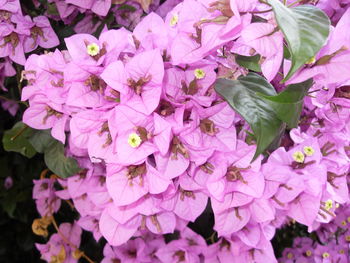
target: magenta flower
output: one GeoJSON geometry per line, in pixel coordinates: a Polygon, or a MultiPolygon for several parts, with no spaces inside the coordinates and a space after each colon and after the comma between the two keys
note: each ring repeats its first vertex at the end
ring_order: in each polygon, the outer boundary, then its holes
{"type": "Polygon", "coordinates": [[[26,38],[24,42],[24,50],[26,53],[30,52],[34,50],[39,46],[43,48],[52,48],[58,45],[59,44],[59,40],[57,36],[51,27],[49,20],[44,16],[38,16],[33,18],[33,24],[31,28],[30,29],[30,37],[26,38]]]}
{"type": "Polygon", "coordinates": [[[143,52],[136,55],[127,62],[125,66],[119,61],[109,65],[101,75],[102,79],[110,86],[121,94],[121,103],[126,103],[139,112],[149,115],[156,109],[159,103],[161,92],[161,86],[164,74],[164,70],[162,58],[158,50],[152,50],[143,52]],[[112,74],[112,72],[118,72],[118,74],[112,74]]]}
{"type": "Polygon", "coordinates": [[[111,6],[111,0],[83,0],[85,1],[77,0],[66,0],[65,2],[69,4],[70,4],[92,11],[98,15],[102,16],[106,16],[111,6]]]}

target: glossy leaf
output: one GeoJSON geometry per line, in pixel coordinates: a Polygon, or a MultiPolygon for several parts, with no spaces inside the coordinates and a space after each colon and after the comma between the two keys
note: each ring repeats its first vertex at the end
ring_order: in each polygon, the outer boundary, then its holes
{"type": "Polygon", "coordinates": [[[4,135],[2,139],[3,146],[6,151],[18,152],[25,156],[29,158],[32,158],[36,153],[36,151],[28,140],[28,135],[32,134],[33,130],[22,122],[17,122],[12,129],[5,131],[4,135]]]}
{"type": "Polygon", "coordinates": [[[46,164],[50,170],[59,176],[65,178],[69,177],[79,172],[80,169],[76,160],[72,158],[68,157],[65,156],[64,151],[64,146],[61,142],[57,141],[56,141],[51,144],[50,145],[45,151],[44,159],[46,164]]]}
{"type": "Polygon", "coordinates": [[[265,99],[258,94],[263,94],[267,96],[272,96],[276,95],[275,88],[263,78],[257,74],[251,73],[246,76],[238,78],[238,80],[221,79],[217,80],[215,89],[249,124],[256,138],[257,148],[253,160],[257,158],[272,142],[279,134],[283,124],[283,122],[278,118],[273,109],[265,99]]]}
{"type": "Polygon", "coordinates": [[[260,55],[250,56],[236,55],[235,58],[237,64],[243,67],[251,70],[257,72],[262,72],[261,67],[259,63],[260,57],[260,55]]]}
{"type": "Polygon", "coordinates": [[[36,130],[30,138],[30,142],[37,151],[41,153],[44,153],[44,157],[45,163],[49,169],[57,175],[61,177],[66,178],[72,176],[77,173],[80,169],[76,160],[70,157],[66,157],[64,151],[64,145],[60,142],[54,139],[51,135],[49,130],[36,130]]]}
{"type": "Polygon", "coordinates": [[[312,84],[312,79],[301,83],[290,85],[281,93],[276,94],[274,87],[258,74],[250,73],[246,76],[242,76],[236,80],[221,79],[217,80],[215,89],[249,124],[254,133],[256,140],[257,148],[253,160],[257,158],[262,153],[273,143],[275,148],[284,129],[286,124],[291,127],[295,127],[299,119],[302,108],[304,96],[312,84]]]}
{"type": "Polygon", "coordinates": [[[291,129],[297,127],[298,122],[303,106],[303,99],[312,84],[312,78],[304,82],[290,85],[284,90],[276,96],[268,96],[261,94],[261,96],[265,98],[273,109],[279,119],[286,123],[291,129]]]}
{"type": "Polygon", "coordinates": [[[31,136],[28,138],[30,142],[37,152],[42,153],[44,153],[45,149],[52,143],[56,140],[51,136],[50,131],[51,130],[34,130],[31,136]]]}
{"type": "Polygon", "coordinates": [[[277,0],[266,0],[272,6],[277,22],[288,44],[288,47],[291,54],[292,64],[289,71],[283,80],[283,82],[287,81],[295,72],[317,53],[326,42],[329,34],[330,26],[330,21],[326,14],[315,6],[307,5],[302,5],[292,8],[287,7],[277,0]]]}

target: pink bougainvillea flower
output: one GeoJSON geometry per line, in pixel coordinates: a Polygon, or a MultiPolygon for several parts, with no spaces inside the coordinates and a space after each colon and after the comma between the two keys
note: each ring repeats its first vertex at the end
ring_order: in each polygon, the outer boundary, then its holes
{"type": "Polygon", "coordinates": [[[33,101],[32,99],[33,105],[28,108],[23,115],[23,122],[36,129],[47,129],[52,128],[51,132],[52,136],[63,143],[65,143],[65,139],[66,137],[65,132],[66,124],[69,119],[68,115],[63,112],[65,112],[64,108],[60,105],[50,102],[45,98],[40,96],[35,98],[33,101]]]}
{"type": "Polygon", "coordinates": [[[77,248],[80,246],[81,238],[82,231],[80,227],[75,223],[72,225],[68,223],[62,223],[59,227],[60,234],[57,233],[52,235],[51,236],[47,244],[35,244],[37,248],[40,252],[43,259],[49,262],[53,259],[61,260],[63,257],[65,261],[74,263],[78,261],[75,257],[73,257],[74,248],[67,244],[66,242],[69,241],[71,245],[77,248]],[[63,235],[65,239],[60,236],[63,235]]]}
{"type": "Polygon", "coordinates": [[[24,50],[26,53],[30,52],[34,50],[39,46],[43,48],[52,48],[58,45],[59,44],[59,40],[57,36],[53,30],[47,17],[43,16],[38,16],[33,18],[33,27],[30,28],[30,37],[26,38],[24,42],[24,50]]]}
{"type": "Polygon", "coordinates": [[[149,162],[147,162],[137,165],[130,165],[125,167],[116,165],[111,165],[107,166],[107,177],[106,182],[109,193],[113,200],[115,205],[121,206],[130,204],[136,201],[148,193],[156,194],[164,192],[169,186],[171,181],[167,178],[159,171],[149,164],[149,162]]]}
{"type": "Polygon", "coordinates": [[[99,40],[89,34],[77,34],[65,39],[66,46],[69,53],[72,59],[72,61],[81,67],[88,68],[92,66],[100,65],[103,63],[108,64],[111,59],[117,59],[121,51],[122,51],[129,46],[129,37],[127,36],[131,34],[124,29],[117,30],[111,30],[101,33],[99,40]]]}
{"type": "Polygon", "coordinates": [[[180,182],[179,189],[174,196],[163,201],[161,207],[169,211],[173,211],[177,216],[186,220],[194,222],[197,218],[204,210],[207,204],[208,199],[207,195],[201,192],[202,188],[198,185],[189,177],[185,179],[181,180],[183,177],[179,179],[183,182],[180,182]]]}
{"type": "Polygon", "coordinates": [[[154,117],[145,115],[126,106],[121,105],[115,109],[109,121],[111,127],[115,127],[115,131],[112,133],[112,137],[116,136],[114,147],[114,153],[106,159],[108,162],[121,164],[124,165],[130,165],[144,161],[146,157],[158,151],[158,147],[162,153],[167,153],[171,140],[171,127],[169,123],[154,113],[154,117]],[[123,123],[123,126],[118,124],[123,123]]]}
{"type": "Polygon", "coordinates": [[[218,233],[219,236],[230,236],[231,234],[240,230],[248,223],[251,217],[251,214],[248,208],[244,207],[235,207],[237,208],[232,208],[225,211],[219,214],[214,214],[215,218],[215,223],[214,228],[218,233]]]}
{"type": "Polygon", "coordinates": [[[112,1],[110,0],[83,0],[85,1],[77,0],[67,0],[66,3],[74,5],[92,11],[98,15],[102,16],[106,16],[111,6],[112,1]]]}
{"type": "Polygon", "coordinates": [[[124,67],[122,63],[118,61],[109,65],[101,75],[102,79],[111,87],[121,93],[121,103],[126,103],[139,112],[149,115],[156,109],[159,103],[161,92],[161,88],[164,72],[163,60],[158,49],[147,51],[140,53],[133,57],[124,67]]]}
{"type": "MultiPolygon", "coordinates": [[[[21,19],[19,23],[19,27],[14,29],[14,26],[4,25],[4,27],[0,33],[0,58],[8,57],[13,61],[21,65],[25,65],[24,46],[23,48],[25,38],[29,35],[29,29],[33,23],[29,20],[25,19],[21,19]]],[[[18,16],[13,17],[19,17],[18,16]]]]}
{"type": "Polygon", "coordinates": [[[137,25],[133,31],[133,35],[140,44],[140,46],[146,50],[151,50],[157,48],[161,50],[166,50],[168,43],[168,34],[167,29],[162,18],[155,13],[152,12],[142,19],[142,21],[137,25]]]}
{"type": "Polygon", "coordinates": [[[262,72],[266,78],[270,81],[274,78],[278,71],[281,65],[283,56],[283,36],[276,26],[270,23],[252,23],[244,28],[241,33],[241,37],[236,41],[231,51],[242,55],[249,56],[257,54],[260,54],[261,58],[261,64],[262,72]]]}
{"type": "Polygon", "coordinates": [[[173,260],[177,260],[177,262],[195,263],[199,263],[200,261],[199,257],[195,252],[191,251],[187,244],[187,242],[183,239],[179,239],[181,240],[176,240],[172,241],[166,246],[159,249],[156,253],[157,257],[163,262],[172,262],[173,260]]]}

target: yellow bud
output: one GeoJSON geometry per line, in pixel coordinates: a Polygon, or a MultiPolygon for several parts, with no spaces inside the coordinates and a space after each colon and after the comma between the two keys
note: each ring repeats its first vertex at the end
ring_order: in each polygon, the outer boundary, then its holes
{"type": "Polygon", "coordinates": [[[310,257],[312,255],[312,251],[309,250],[308,249],[305,253],[307,257],[310,257]]]}
{"type": "Polygon", "coordinates": [[[305,146],[303,149],[303,150],[305,154],[305,155],[310,156],[312,156],[314,154],[315,150],[314,151],[313,147],[309,146],[305,146]]]}
{"type": "Polygon", "coordinates": [[[316,62],[316,59],[314,55],[313,57],[309,59],[306,63],[307,64],[312,64],[316,62]]]}
{"type": "Polygon", "coordinates": [[[330,256],[331,255],[327,252],[324,252],[322,255],[323,258],[329,258],[330,256]]]}
{"type": "Polygon", "coordinates": [[[297,151],[293,153],[293,158],[295,161],[299,163],[303,163],[305,159],[305,155],[300,151],[297,151]]]}
{"type": "Polygon", "coordinates": [[[289,259],[292,259],[294,256],[290,251],[287,255],[288,260],[289,259]]]}
{"type": "Polygon", "coordinates": [[[333,201],[330,199],[326,201],[324,207],[325,205],[325,209],[329,211],[332,207],[333,209],[333,201]]]}
{"type": "Polygon", "coordinates": [[[88,44],[87,47],[87,53],[91,56],[97,56],[95,55],[99,54],[100,50],[99,46],[95,43],[90,43],[92,44],[88,44]]]}
{"type": "Polygon", "coordinates": [[[170,26],[174,27],[178,22],[178,14],[175,14],[171,17],[170,22],[170,26]]]}
{"type": "Polygon", "coordinates": [[[135,133],[131,133],[128,138],[128,143],[131,147],[135,148],[139,147],[142,141],[139,135],[135,133]]]}
{"type": "Polygon", "coordinates": [[[194,72],[195,77],[198,79],[202,79],[204,78],[206,74],[204,70],[200,69],[195,69],[194,72]]]}

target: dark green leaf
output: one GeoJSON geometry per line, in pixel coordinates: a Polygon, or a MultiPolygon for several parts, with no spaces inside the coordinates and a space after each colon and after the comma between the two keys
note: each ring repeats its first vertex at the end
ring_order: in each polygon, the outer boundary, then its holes
{"type": "Polygon", "coordinates": [[[284,91],[275,96],[268,96],[261,94],[261,96],[265,98],[273,109],[278,118],[286,123],[291,128],[297,127],[298,121],[302,110],[303,104],[303,99],[312,84],[312,78],[306,81],[301,83],[289,85],[284,91]]]}
{"type": "Polygon", "coordinates": [[[33,131],[32,129],[21,122],[17,122],[12,129],[5,131],[4,135],[2,139],[3,146],[6,151],[11,151],[20,153],[25,156],[29,158],[31,158],[37,153],[31,144],[27,139],[33,131]]]}
{"type": "Polygon", "coordinates": [[[123,10],[131,12],[135,12],[137,10],[134,6],[126,4],[122,4],[124,5],[120,5],[117,10],[123,10]]]}
{"type": "Polygon", "coordinates": [[[28,138],[30,142],[37,152],[42,153],[44,153],[45,149],[51,144],[56,141],[55,140],[52,136],[51,137],[50,130],[34,130],[31,136],[28,138]]]}
{"type": "Polygon", "coordinates": [[[246,76],[242,76],[236,80],[221,79],[217,80],[215,89],[248,123],[253,131],[257,146],[256,152],[253,160],[255,159],[269,147],[276,148],[280,141],[281,136],[287,124],[290,127],[295,127],[299,119],[303,104],[303,98],[312,84],[312,79],[297,84],[289,85],[283,92],[276,94],[274,87],[261,76],[254,73],[250,73],[246,76]]]}
{"type": "Polygon", "coordinates": [[[29,139],[32,144],[37,151],[44,154],[44,159],[46,164],[49,169],[57,175],[61,177],[66,178],[72,176],[77,173],[80,169],[76,160],[72,158],[65,156],[64,151],[64,145],[60,142],[54,139],[51,135],[49,130],[35,130],[33,134],[29,139]]]}
{"type": "Polygon", "coordinates": [[[326,14],[315,6],[307,5],[302,5],[292,8],[285,7],[279,0],[266,0],[272,7],[278,24],[283,33],[288,45],[289,50],[291,54],[292,64],[290,69],[283,82],[287,81],[294,73],[317,53],[326,42],[329,34],[330,26],[330,20],[326,14]]]}
{"type": "Polygon", "coordinates": [[[64,151],[64,145],[61,143],[57,141],[53,142],[55,143],[50,144],[50,145],[45,151],[45,157],[44,155],[45,162],[49,169],[57,175],[61,177],[66,178],[71,176],[77,173],[80,169],[76,160],[72,158],[68,157],[65,156],[64,151]]]}
{"type": "Polygon", "coordinates": [[[246,76],[241,77],[237,80],[221,79],[217,80],[215,89],[249,124],[255,135],[257,142],[257,148],[253,160],[255,160],[273,141],[279,134],[283,124],[283,122],[278,118],[273,109],[265,99],[257,94],[263,94],[267,96],[272,96],[276,95],[275,89],[265,79],[258,75],[253,73],[251,73],[246,76]]]}
{"type": "Polygon", "coordinates": [[[236,62],[236,63],[241,66],[256,72],[261,72],[261,67],[259,63],[260,57],[260,55],[251,56],[247,56],[237,55],[235,56],[236,62]]]}
{"type": "Polygon", "coordinates": [[[55,3],[49,3],[47,6],[47,14],[50,15],[59,16],[59,13],[55,3]]]}
{"type": "Polygon", "coordinates": [[[12,218],[14,217],[14,213],[16,208],[16,203],[17,205],[16,201],[15,201],[11,199],[4,199],[1,204],[3,209],[8,215],[11,219],[12,218]]]}

